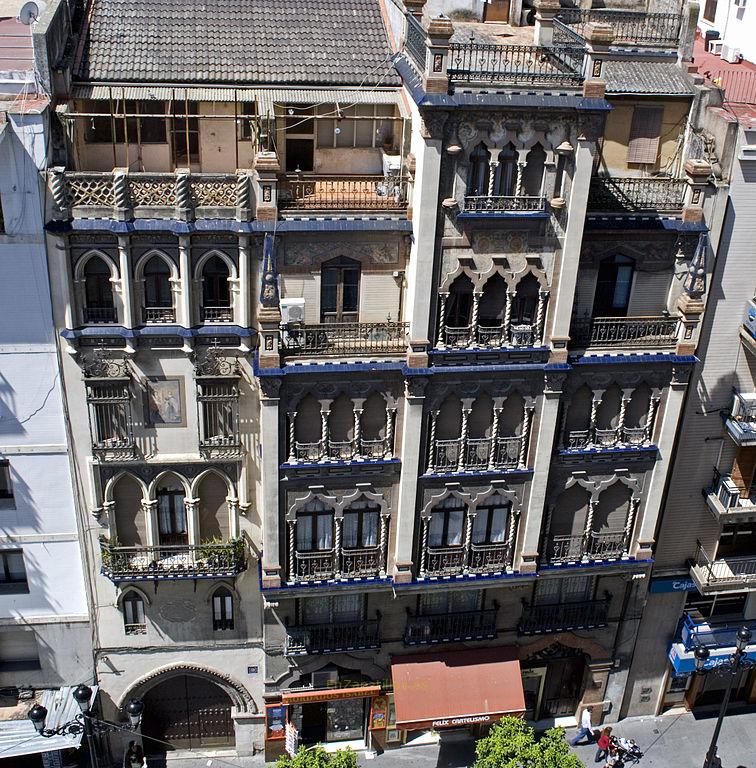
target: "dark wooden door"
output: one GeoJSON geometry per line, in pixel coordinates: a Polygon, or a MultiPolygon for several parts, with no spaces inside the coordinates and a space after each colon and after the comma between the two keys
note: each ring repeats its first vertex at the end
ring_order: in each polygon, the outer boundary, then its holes
{"type": "Polygon", "coordinates": [[[510,0],[491,0],[484,5],[484,21],[489,22],[493,22],[508,23],[510,14],[510,0]]]}
{"type": "Polygon", "coordinates": [[[541,711],[541,717],[553,717],[572,716],[576,711],[580,696],[580,692],[583,674],[584,662],[582,658],[565,658],[549,661],[541,711]]]}

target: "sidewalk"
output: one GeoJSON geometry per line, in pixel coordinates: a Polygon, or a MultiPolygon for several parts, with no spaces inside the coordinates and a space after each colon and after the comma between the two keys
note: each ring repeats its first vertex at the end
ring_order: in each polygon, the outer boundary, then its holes
{"type": "MultiPolygon", "coordinates": [[[[613,734],[634,739],[645,753],[638,768],[701,768],[716,722],[716,713],[695,716],[689,713],[656,717],[628,718],[613,726],[613,734]]],[[[471,740],[398,749],[387,752],[371,760],[366,760],[363,753],[359,753],[359,763],[365,768],[468,768],[474,760],[474,744],[471,740]]],[[[719,742],[719,755],[722,761],[722,768],[756,768],[756,710],[752,708],[748,711],[734,711],[725,718],[719,742]]],[[[263,768],[262,756],[243,758],[231,757],[224,753],[214,756],[210,750],[204,757],[189,757],[186,753],[170,756],[166,761],[150,759],[149,768],[263,768]]],[[[596,747],[592,745],[578,745],[574,750],[588,768],[604,765],[594,763],[596,747]]],[[[567,732],[568,739],[575,734],[574,729],[567,732]]]]}

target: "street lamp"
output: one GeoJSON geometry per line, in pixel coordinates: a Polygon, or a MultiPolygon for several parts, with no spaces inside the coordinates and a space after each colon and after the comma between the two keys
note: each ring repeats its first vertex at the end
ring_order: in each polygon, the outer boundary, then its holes
{"type": "MultiPolygon", "coordinates": [[[[90,755],[94,768],[98,767],[98,758],[94,738],[95,731],[122,730],[123,726],[113,723],[93,719],[90,704],[92,697],[92,689],[84,684],[80,684],[73,690],[72,695],[81,711],[73,719],[53,729],[45,727],[48,711],[43,705],[37,703],[29,710],[28,717],[38,734],[45,738],[62,735],[77,735],[82,733],[86,736],[90,755]]],[[[139,726],[144,708],[143,701],[136,699],[131,699],[128,703],[126,709],[129,719],[130,727],[136,730],[139,726]]]]}
{"type": "Polygon", "coordinates": [[[717,743],[734,683],[742,670],[752,667],[754,662],[746,658],[745,650],[752,638],[752,631],[747,627],[743,626],[736,633],[735,651],[729,660],[722,660],[714,669],[704,670],[710,655],[709,649],[704,646],[697,646],[694,652],[696,672],[700,674],[711,674],[728,675],[728,682],[708,751],[707,752],[703,768],[716,768],[721,765],[717,755],[717,743]]]}

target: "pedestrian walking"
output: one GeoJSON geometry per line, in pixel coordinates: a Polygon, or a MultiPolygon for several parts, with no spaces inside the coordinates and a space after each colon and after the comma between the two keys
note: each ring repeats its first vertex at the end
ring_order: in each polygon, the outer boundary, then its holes
{"type": "Polygon", "coordinates": [[[580,726],[576,735],[569,743],[574,747],[582,738],[586,737],[590,743],[594,740],[591,717],[592,713],[592,706],[588,706],[583,710],[580,722],[580,726]]]}
{"type": "Polygon", "coordinates": [[[147,768],[147,762],[142,747],[134,741],[130,741],[127,749],[124,755],[123,768],[147,768]]]}
{"type": "Polygon", "coordinates": [[[609,749],[611,745],[611,737],[612,727],[608,726],[602,730],[599,738],[597,744],[598,749],[596,754],[595,761],[597,763],[606,758],[609,753],[609,749]]]}

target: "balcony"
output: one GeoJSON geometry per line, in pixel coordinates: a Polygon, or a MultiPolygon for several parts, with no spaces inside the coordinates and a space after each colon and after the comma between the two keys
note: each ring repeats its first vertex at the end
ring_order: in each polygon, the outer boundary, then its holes
{"type": "Polygon", "coordinates": [[[359,440],[335,441],[331,440],[312,442],[294,441],[293,446],[293,454],[288,457],[288,464],[308,463],[351,462],[383,460],[392,457],[392,447],[385,438],[371,439],[363,439],[361,436],[359,440]]]}
{"type": "Polygon", "coordinates": [[[520,435],[514,437],[453,439],[447,440],[436,439],[431,445],[427,474],[436,474],[524,469],[523,439],[520,435]]]}
{"type": "Polygon", "coordinates": [[[613,561],[628,557],[628,534],[624,531],[606,532],[602,533],[591,531],[587,536],[583,534],[571,535],[556,535],[548,538],[545,544],[544,549],[547,564],[553,566],[601,561],[613,561]]]}
{"type": "Polygon", "coordinates": [[[555,20],[554,43],[573,42],[576,38],[584,42],[587,24],[594,23],[611,25],[614,35],[613,46],[634,46],[669,49],[676,49],[679,41],[682,19],[680,13],[651,13],[617,10],[586,10],[574,8],[561,10],[555,20]]]}
{"type": "Polygon", "coordinates": [[[665,315],[658,316],[628,317],[605,317],[574,319],[570,329],[571,343],[572,348],[645,349],[672,348],[676,346],[678,330],[678,318],[665,315]]]}
{"type": "Polygon", "coordinates": [[[681,643],[686,651],[694,651],[698,647],[705,647],[711,650],[724,649],[734,649],[736,645],[736,633],[741,627],[746,626],[756,635],[756,621],[737,621],[730,623],[709,622],[701,617],[685,613],[681,634],[681,643]]]}
{"type": "Polygon", "coordinates": [[[730,475],[721,475],[716,471],[711,486],[704,490],[707,506],[717,519],[724,522],[751,522],[756,521],[756,494],[749,492],[746,496],[741,496],[741,490],[734,482],[730,475]]]}
{"type": "Polygon", "coordinates": [[[512,557],[511,548],[507,542],[471,544],[469,548],[464,546],[446,547],[426,547],[422,553],[420,573],[422,578],[433,577],[451,577],[465,575],[478,575],[504,573],[511,569],[512,563],[512,557]]]}
{"type": "Polygon", "coordinates": [[[594,176],[591,181],[588,202],[588,212],[615,213],[634,213],[645,212],[678,213],[682,210],[688,185],[685,179],[663,178],[625,178],[594,176]]]}
{"type": "Polygon", "coordinates": [[[329,211],[371,211],[402,212],[408,207],[407,186],[407,179],[399,176],[370,174],[360,175],[320,175],[290,174],[282,179],[278,202],[280,210],[329,211]]]}
{"type": "Polygon", "coordinates": [[[492,639],[496,637],[496,621],[498,606],[491,609],[463,612],[417,616],[408,616],[404,634],[404,645],[414,645],[492,639]]]}
{"type": "Polygon", "coordinates": [[[143,307],[143,322],[146,324],[158,324],[175,323],[175,310],[171,307],[143,307]]]}
{"type": "Polygon", "coordinates": [[[79,218],[115,218],[122,220],[137,218],[155,219],[186,218],[212,218],[249,220],[252,209],[251,171],[241,171],[236,174],[220,174],[192,173],[181,171],[173,173],[73,172],[57,168],[50,171],[50,186],[55,209],[54,219],[79,218]]]}
{"type": "Polygon", "coordinates": [[[164,580],[235,577],[246,569],[246,549],[242,539],[235,539],[223,544],[140,546],[119,546],[101,540],[102,573],[114,582],[149,580],[164,580]]]}
{"type": "Polygon", "coordinates": [[[557,47],[549,47],[530,45],[514,45],[490,43],[477,43],[473,38],[468,42],[451,42],[449,54],[448,75],[450,84],[512,85],[525,86],[529,85],[552,86],[556,85],[578,87],[582,84],[584,52],[583,48],[571,45],[561,45],[557,47]]]}
{"type": "Polygon", "coordinates": [[[756,555],[736,556],[727,556],[717,559],[712,559],[699,541],[696,555],[690,570],[691,575],[700,593],[705,595],[749,589],[756,589],[756,555]]]}
{"type": "Polygon", "coordinates": [[[408,348],[406,338],[409,327],[408,322],[380,322],[304,324],[287,324],[283,326],[283,355],[288,356],[315,356],[328,355],[340,357],[367,354],[387,355],[394,354],[404,354],[408,348]]]}
{"type": "Polygon", "coordinates": [[[117,322],[117,315],[114,307],[83,307],[83,320],[85,324],[108,324],[117,322]]]}
{"type": "Polygon", "coordinates": [[[583,430],[571,430],[565,434],[565,450],[572,451],[601,448],[636,448],[650,445],[650,435],[651,425],[641,427],[629,427],[602,429],[598,428],[583,430]]]}
{"type": "Polygon", "coordinates": [[[522,615],[518,628],[518,635],[532,635],[601,628],[607,626],[608,622],[609,595],[606,599],[543,605],[530,605],[524,602],[522,615]]]}
{"type": "MultiPolygon", "coordinates": [[[[353,579],[365,579],[385,576],[385,550],[380,546],[366,548],[352,549],[347,548],[323,550],[308,552],[295,551],[290,566],[293,576],[291,583],[303,583],[353,579]]],[[[382,519],[384,528],[388,525],[386,518],[382,519]]],[[[385,538],[385,532],[381,535],[385,538]]]]}
{"type": "Polygon", "coordinates": [[[378,648],[380,644],[379,627],[379,620],[369,620],[358,622],[336,622],[328,624],[288,627],[284,648],[284,656],[299,656],[352,651],[378,648]]]}
{"type": "Polygon", "coordinates": [[[218,307],[211,307],[203,306],[201,309],[201,320],[205,323],[231,323],[233,320],[233,310],[230,306],[218,307]]]}
{"type": "Polygon", "coordinates": [[[756,446],[756,393],[735,393],[731,410],[725,423],[728,432],[734,441],[740,446],[756,446]]]}
{"type": "Polygon", "coordinates": [[[465,196],[460,215],[469,218],[479,217],[484,218],[491,215],[515,213],[546,213],[546,198],[538,196],[523,196],[487,195],[483,196],[465,196]]]}
{"type": "Polygon", "coordinates": [[[456,327],[446,325],[442,326],[438,347],[448,349],[461,349],[484,348],[492,349],[528,347],[538,346],[542,344],[541,334],[537,325],[523,324],[506,327],[504,325],[490,326],[477,325],[474,329],[472,326],[456,327]]]}

